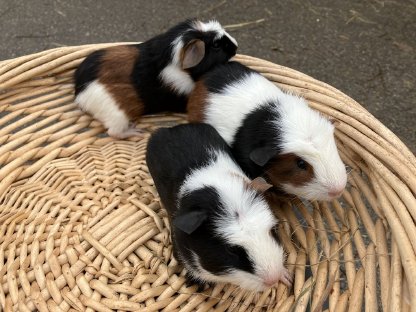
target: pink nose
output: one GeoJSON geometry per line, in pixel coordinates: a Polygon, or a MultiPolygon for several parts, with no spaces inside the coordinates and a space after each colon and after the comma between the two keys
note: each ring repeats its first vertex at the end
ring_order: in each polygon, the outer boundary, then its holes
{"type": "Polygon", "coordinates": [[[345,188],[337,188],[333,189],[330,189],[330,191],[328,193],[329,196],[335,198],[337,198],[343,193],[344,189],[345,188]]]}
{"type": "Polygon", "coordinates": [[[271,287],[277,283],[278,283],[280,279],[278,278],[280,277],[268,277],[264,279],[263,282],[266,287],[271,287]]]}

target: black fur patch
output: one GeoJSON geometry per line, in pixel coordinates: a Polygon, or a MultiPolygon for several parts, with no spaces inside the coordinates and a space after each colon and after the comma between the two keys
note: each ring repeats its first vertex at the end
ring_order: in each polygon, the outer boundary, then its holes
{"type": "Polygon", "coordinates": [[[229,85],[244,78],[246,76],[255,71],[237,62],[233,61],[221,66],[214,67],[214,69],[203,76],[204,83],[206,87],[209,92],[218,93],[222,93],[223,89],[229,85]]]}
{"type": "Polygon", "coordinates": [[[242,124],[237,131],[232,146],[233,154],[238,163],[250,178],[254,178],[263,174],[264,172],[264,167],[267,166],[267,162],[264,166],[259,166],[250,159],[250,153],[257,148],[265,147],[276,148],[276,156],[280,151],[278,147],[280,137],[277,129],[273,122],[280,117],[277,111],[274,107],[275,103],[270,103],[267,105],[262,106],[248,114],[242,124]]]}
{"type": "Polygon", "coordinates": [[[80,64],[76,70],[74,75],[75,83],[75,96],[76,96],[85,89],[87,85],[96,79],[101,61],[101,59],[104,54],[104,50],[99,50],[94,52],[87,56],[85,60],[80,64]]]}
{"type": "Polygon", "coordinates": [[[202,61],[196,66],[188,70],[192,78],[195,80],[199,79],[202,75],[218,65],[227,63],[229,59],[235,55],[237,48],[231,41],[227,36],[223,36],[219,39],[214,39],[218,32],[207,32],[193,31],[189,31],[183,36],[183,40],[185,44],[190,41],[194,39],[199,39],[205,42],[205,55],[202,61]]]}

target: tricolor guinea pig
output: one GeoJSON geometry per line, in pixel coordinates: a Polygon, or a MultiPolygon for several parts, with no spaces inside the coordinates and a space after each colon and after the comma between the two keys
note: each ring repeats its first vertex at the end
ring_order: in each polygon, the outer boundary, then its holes
{"type": "Polygon", "coordinates": [[[271,286],[281,281],[287,285],[291,285],[291,277],[284,265],[285,256],[276,231],[277,221],[262,194],[270,185],[262,178],[250,181],[232,158],[230,149],[214,128],[205,124],[188,124],[159,130],[152,135],[148,143],[146,161],[162,203],[169,215],[174,255],[178,262],[183,264],[187,271],[186,276],[188,282],[201,285],[221,282],[232,283],[247,289],[258,291],[271,286]]]}
{"type": "Polygon", "coordinates": [[[204,122],[212,125],[232,148],[235,159],[249,177],[263,176],[267,181],[286,193],[295,195],[310,200],[329,200],[339,197],[345,188],[347,180],[346,168],[339,156],[334,137],[334,125],[318,112],[311,109],[303,98],[284,92],[260,74],[237,62],[230,62],[215,68],[203,76],[197,83],[188,101],[188,117],[190,121],[204,122]]]}
{"type": "Polygon", "coordinates": [[[165,32],[141,44],[124,45],[102,49],[92,53],[80,64],[75,73],[75,101],[83,111],[90,113],[95,118],[101,121],[108,130],[109,135],[118,138],[125,138],[139,134],[139,130],[135,129],[130,122],[145,114],[154,113],[163,111],[184,112],[188,95],[192,90],[195,82],[201,75],[215,66],[226,62],[236,53],[237,41],[227,33],[217,21],[212,21],[205,23],[195,19],[191,19],[177,25],[165,32]]]}

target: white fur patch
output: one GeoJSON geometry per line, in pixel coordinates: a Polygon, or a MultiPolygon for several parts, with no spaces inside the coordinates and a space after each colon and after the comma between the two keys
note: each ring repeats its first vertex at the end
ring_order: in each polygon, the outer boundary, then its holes
{"type": "Polygon", "coordinates": [[[160,77],[164,83],[172,88],[177,94],[182,95],[188,95],[193,89],[195,84],[192,78],[184,71],[177,65],[171,64],[164,68],[160,74],[160,77]]]}
{"type": "Polygon", "coordinates": [[[81,93],[79,93],[75,99],[75,103],[77,103],[82,110],[89,113],[96,119],[102,122],[107,130],[110,136],[121,137],[129,127],[129,119],[123,111],[119,107],[114,99],[108,91],[106,90],[104,85],[95,80],[88,85],[81,93]]]}
{"type": "Polygon", "coordinates": [[[211,20],[206,23],[200,22],[201,21],[196,22],[195,27],[195,28],[204,32],[212,31],[217,32],[217,34],[214,39],[218,39],[223,36],[227,36],[233,44],[238,48],[238,44],[236,40],[232,36],[228,34],[218,21],[214,20],[211,20]]]}
{"type": "Polygon", "coordinates": [[[268,102],[275,101],[284,93],[268,80],[262,76],[256,73],[251,73],[242,79],[232,84],[228,85],[222,93],[213,93],[209,94],[206,107],[204,111],[206,117],[204,121],[215,128],[229,145],[233,144],[234,137],[238,129],[242,124],[247,114],[268,102]]]}
{"type": "Polygon", "coordinates": [[[255,275],[239,270],[233,270],[221,277],[213,275],[205,270],[199,265],[199,275],[208,281],[219,282],[230,282],[254,290],[261,290],[265,287],[264,280],[273,277],[280,277],[285,273],[284,262],[284,252],[281,246],[275,241],[270,232],[277,222],[265,200],[257,196],[254,190],[247,188],[246,176],[230,157],[222,152],[213,152],[216,156],[215,160],[205,167],[195,170],[187,177],[180,190],[179,197],[191,191],[208,186],[214,187],[218,193],[224,209],[221,216],[216,221],[215,232],[230,244],[243,247],[254,264],[255,275]]]}
{"type": "Polygon", "coordinates": [[[325,200],[333,199],[327,194],[332,190],[341,190],[346,186],[347,178],[345,166],[341,160],[335,142],[333,125],[325,118],[309,107],[304,99],[291,94],[285,93],[271,82],[259,74],[251,73],[242,79],[226,87],[222,93],[213,93],[209,94],[205,111],[205,122],[213,126],[230,146],[232,145],[238,128],[242,125],[246,115],[254,110],[271,102],[277,103],[276,109],[282,117],[274,123],[281,132],[283,141],[280,145],[284,153],[294,153],[312,165],[315,173],[315,180],[300,188],[290,184],[284,185],[284,191],[312,200],[316,199],[325,200]]]}

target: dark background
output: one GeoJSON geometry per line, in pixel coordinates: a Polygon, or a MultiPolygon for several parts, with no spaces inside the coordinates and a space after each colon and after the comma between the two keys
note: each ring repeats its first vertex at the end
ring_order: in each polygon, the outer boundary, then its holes
{"type": "Polygon", "coordinates": [[[393,131],[416,153],[416,0],[396,0],[392,1],[370,0],[365,1],[323,0],[310,1],[306,0],[231,1],[227,0],[205,1],[136,1],[132,0],[116,1],[93,1],[69,0],[65,1],[31,0],[0,0],[0,60],[6,59],[60,46],[104,42],[143,41],[165,30],[176,23],[189,17],[199,17],[204,20],[216,18],[224,25],[241,24],[227,29],[239,42],[239,53],[248,54],[299,70],[336,87],[359,102],[393,131]]]}

